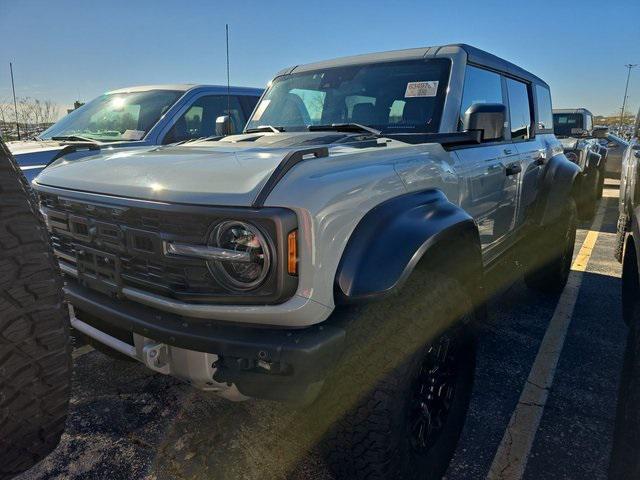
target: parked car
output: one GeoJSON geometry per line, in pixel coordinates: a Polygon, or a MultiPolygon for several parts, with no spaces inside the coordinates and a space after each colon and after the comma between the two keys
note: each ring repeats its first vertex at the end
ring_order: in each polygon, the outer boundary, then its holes
{"type": "Polygon", "coordinates": [[[68,311],[63,299],[60,272],[48,240],[46,229],[27,183],[0,137],[0,246],[0,382],[0,480],[7,480],[26,470],[42,459],[57,446],[65,427],[71,387],[71,349],[68,311]]]}
{"type": "Polygon", "coordinates": [[[7,142],[8,146],[30,182],[45,166],[58,159],[72,160],[92,154],[101,149],[128,148],[139,146],[162,145],[216,134],[216,118],[225,115],[231,116],[231,133],[241,131],[262,93],[262,89],[231,87],[227,98],[227,87],[210,85],[182,85],[167,84],[131,87],[110,91],[89,102],[61,119],[33,140],[7,142]]]}
{"type": "Polygon", "coordinates": [[[618,224],[618,245],[616,249],[616,256],[622,263],[622,302],[623,317],[629,328],[619,393],[614,437],[609,476],[610,480],[622,480],[640,477],[640,411],[638,407],[640,400],[640,265],[637,261],[640,257],[640,228],[639,224],[640,214],[640,196],[638,191],[640,170],[640,113],[639,111],[631,143],[627,148],[623,158],[619,206],[620,210],[620,220],[618,224]]]}
{"type": "Polygon", "coordinates": [[[630,143],[616,135],[609,133],[606,137],[600,140],[600,144],[606,147],[608,151],[606,165],[606,177],[619,179],[621,174],[622,158],[629,144],[630,143]]]}
{"type": "Polygon", "coordinates": [[[74,309],[72,326],[105,347],[231,400],[263,398],[305,406],[297,424],[304,437],[287,448],[305,448],[320,441],[328,463],[339,478],[439,478],[446,469],[463,425],[474,378],[475,340],[471,326],[482,319],[485,296],[491,291],[484,274],[521,244],[528,286],[544,291],[561,292],[568,278],[576,230],[575,184],[580,168],[567,160],[554,133],[549,85],[520,67],[468,45],[453,45],[356,56],[289,68],[276,75],[242,134],[156,149],[110,152],[45,169],[34,181],[66,282],[65,291],[74,309]]]}
{"type": "Polygon", "coordinates": [[[595,214],[598,200],[602,197],[606,170],[607,148],[598,141],[609,133],[606,128],[594,128],[592,114],[589,110],[582,108],[576,109],[553,109],[554,132],[561,142],[567,158],[581,168],[578,204],[579,213],[582,218],[589,219],[595,214]]]}

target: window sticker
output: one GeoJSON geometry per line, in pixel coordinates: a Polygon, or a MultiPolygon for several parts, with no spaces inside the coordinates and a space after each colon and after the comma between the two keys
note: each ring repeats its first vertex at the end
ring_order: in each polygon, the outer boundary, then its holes
{"type": "Polygon", "coordinates": [[[145,134],[145,131],[139,130],[137,130],[127,129],[121,136],[122,139],[127,140],[139,140],[143,138],[145,134]]]}
{"type": "Polygon", "coordinates": [[[260,104],[257,108],[253,116],[252,121],[259,121],[271,101],[270,99],[264,99],[266,100],[262,100],[260,104]]]}
{"type": "Polygon", "coordinates": [[[405,98],[420,97],[436,97],[439,81],[424,81],[422,82],[409,82],[406,89],[405,94],[405,98]]]}

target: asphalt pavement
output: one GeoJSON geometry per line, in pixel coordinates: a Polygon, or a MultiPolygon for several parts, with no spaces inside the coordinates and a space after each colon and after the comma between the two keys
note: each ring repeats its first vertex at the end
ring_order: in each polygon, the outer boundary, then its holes
{"type": "MultiPolygon", "coordinates": [[[[475,479],[605,479],[610,455],[619,380],[627,331],[620,313],[620,266],[613,257],[618,195],[617,182],[607,181],[596,221],[579,225],[575,257],[582,251],[584,266],[571,272],[572,291],[557,296],[540,294],[528,289],[520,278],[510,284],[491,302],[487,321],[481,328],[477,374],[471,406],[459,446],[446,476],[448,480],[475,479]],[[550,385],[544,387],[541,401],[529,406],[524,400],[527,387],[540,368],[550,385]],[[510,450],[516,429],[522,450],[510,450]],[[566,328],[558,330],[554,325],[564,314],[566,328]],[[517,430],[524,419],[529,427],[517,430]],[[513,464],[519,467],[512,471],[505,469],[513,464]],[[549,340],[554,351],[546,351],[549,340]],[[550,357],[554,362],[539,362],[550,357]]],[[[71,410],[66,433],[56,451],[19,480],[62,479],[265,479],[274,478],[331,480],[319,456],[311,454],[291,464],[286,445],[294,416],[287,406],[265,401],[233,403],[193,389],[172,378],[150,372],[141,365],[112,359],[84,346],[76,350],[71,410]]],[[[518,277],[518,266],[511,264],[504,267],[518,277]]]]}

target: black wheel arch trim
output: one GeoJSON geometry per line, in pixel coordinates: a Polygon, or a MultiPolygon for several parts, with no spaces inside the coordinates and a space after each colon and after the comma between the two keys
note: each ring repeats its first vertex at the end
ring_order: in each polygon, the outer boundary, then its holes
{"type": "Polygon", "coordinates": [[[545,225],[554,222],[563,213],[568,200],[576,195],[576,189],[578,180],[578,176],[581,172],[580,167],[568,160],[564,153],[553,156],[547,163],[546,171],[539,189],[537,204],[533,214],[534,222],[539,225],[545,225]]]}
{"type": "Polygon", "coordinates": [[[377,299],[393,293],[400,289],[421,259],[438,246],[444,246],[454,240],[460,240],[465,235],[469,235],[474,267],[482,272],[482,263],[478,229],[471,216],[448,200],[441,190],[430,189],[402,195],[386,201],[373,208],[363,217],[352,234],[342,255],[335,278],[335,300],[337,304],[354,303],[377,299]]]}

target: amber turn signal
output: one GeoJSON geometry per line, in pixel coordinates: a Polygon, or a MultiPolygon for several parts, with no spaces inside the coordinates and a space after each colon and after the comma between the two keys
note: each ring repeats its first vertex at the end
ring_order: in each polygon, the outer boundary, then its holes
{"type": "Polygon", "coordinates": [[[288,256],[287,267],[289,275],[298,275],[298,264],[297,241],[297,230],[292,230],[288,235],[288,256]]]}

